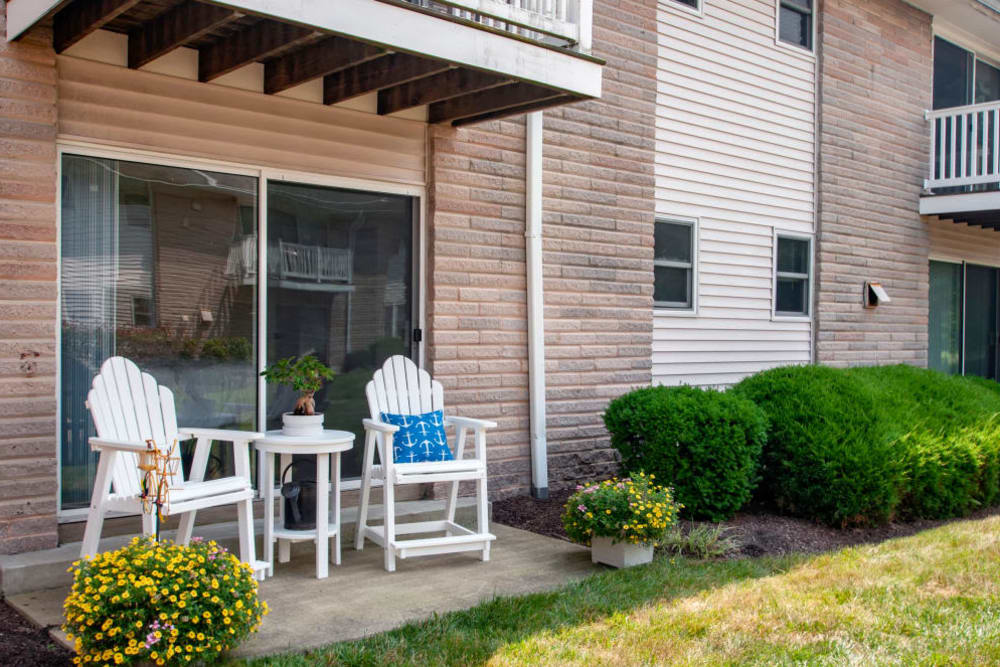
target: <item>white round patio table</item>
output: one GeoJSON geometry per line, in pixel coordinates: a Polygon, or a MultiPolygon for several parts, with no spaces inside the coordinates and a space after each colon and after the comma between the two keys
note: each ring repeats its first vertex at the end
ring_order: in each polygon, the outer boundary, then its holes
{"type": "Polygon", "coordinates": [[[290,543],[300,541],[313,541],[316,545],[316,577],[320,579],[328,577],[328,565],[331,555],[336,566],[341,563],[340,498],[340,454],[353,448],[355,433],[338,430],[324,430],[321,434],[308,436],[286,436],[279,430],[266,431],[265,437],[254,442],[259,458],[259,488],[263,489],[264,509],[264,559],[268,564],[268,576],[274,575],[274,542],[278,542],[279,562],[288,562],[290,558],[290,543]],[[284,505],[282,501],[279,517],[275,517],[274,506],[276,488],[274,482],[274,455],[280,455],[281,471],[292,461],[292,455],[316,455],[316,528],[311,530],[291,530],[285,528],[283,523],[284,505]],[[332,479],[333,508],[331,517],[329,511],[330,485],[332,479]],[[334,538],[333,554],[329,553],[329,539],[334,538]],[[332,476],[330,468],[331,455],[333,459],[332,476]]]}

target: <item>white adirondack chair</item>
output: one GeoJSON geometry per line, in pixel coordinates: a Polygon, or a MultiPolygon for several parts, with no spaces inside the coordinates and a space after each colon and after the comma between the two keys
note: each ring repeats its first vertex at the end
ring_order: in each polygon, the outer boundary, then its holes
{"type": "MultiPolygon", "coordinates": [[[[142,511],[137,453],[146,449],[146,439],[152,439],[161,447],[169,447],[175,439],[197,438],[190,479],[184,480],[181,470],[169,486],[169,513],[182,515],[175,541],[186,545],[190,540],[197,510],[232,504],[238,505],[240,557],[262,574],[267,564],[256,560],[254,546],[249,443],[264,436],[259,433],[200,428],[177,428],[173,392],[165,386],[159,386],[152,376],[139,370],[135,363],[122,357],[112,357],[105,361],[88,394],[87,401],[98,435],[89,440],[91,449],[100,453],[93,493],[80,556],[91,556],[96,553],[104,518],[111,511],[137,513],[142,511]],[[211,480],[204,480],[212,440],[231,441],[234,448],[235,476],[211,480]]],[[[143,516],[143,533],[150,536],[156,532],[156,513],[143,516]]]]}
{"type": "Polygon", "coordinates": [[[452,461],[416,463],[397,463],[392,460],[393,436],[399,427],[381,422],[381,413],[420,414],[443,408],[443,387],[408,358],[397,355],[387,360],[365,388],[372,418],[363,420],[366,431],[359,514],[355,543],[356,549],[362,550],[366,537],[384,548],[385,570],[395,571],[395,559],[465,551],[480,551],[482,560],[488,562],[491,543],[496,538],[488,531],[485,429],[497,427],[495,422],[451,416],[445,416],[445,424],[455,426],[457,430],[452,461]],[[431,482],[452,482],[443,520],[397,524],[395,520],[394,486],[431,482]],[[454,522],[460,481],[475,481],[477,497],[477,531],[472,531],[454,522]],[[374,480],[382,480],[385,518],[382,526],[368,526],[369,495],[374,480]],[[474,431],[474,458],[464,458],[468,431],[474,431]],[[443,531],[445,536],[400,540],[398,536],[443,531]],[[377,446],[381,465],[374,465],[374,451],[377,446]]]}

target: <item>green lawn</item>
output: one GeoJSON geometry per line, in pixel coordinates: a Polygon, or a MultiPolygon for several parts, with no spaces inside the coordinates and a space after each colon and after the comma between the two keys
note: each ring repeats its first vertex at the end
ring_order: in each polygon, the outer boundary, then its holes
{"type": "Polygon", "coordinates": [[[909,538],[817,556],[707,562],[663,558],[646,567],[601,573],[553,593],[498,599],[466,611],[444,615],[357,642],[336,644],[305,655],[279,656],[253,661],[249,665],[380,664],[763,664],[1000,664],[1000,517],[951,524],[909,538]]]}

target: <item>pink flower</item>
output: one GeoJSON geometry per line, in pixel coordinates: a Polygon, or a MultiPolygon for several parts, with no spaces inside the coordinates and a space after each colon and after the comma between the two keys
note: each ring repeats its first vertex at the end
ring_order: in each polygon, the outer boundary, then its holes
{"type": "Polygon", "coordinates": [[[587,510],[586,506],[582,504],[580,504],[577,509],[582,513],[585,513],[587,510]]]}

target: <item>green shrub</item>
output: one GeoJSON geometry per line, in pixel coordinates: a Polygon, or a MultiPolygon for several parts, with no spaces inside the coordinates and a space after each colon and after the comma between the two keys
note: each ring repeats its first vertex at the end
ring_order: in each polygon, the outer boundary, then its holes
{"type": "Polygon", "coordinates": [[[879,523],[888,519],[897,505],[902,472],[901,457],[892,443],[878,408],[878,396],[863,382],[843,371],[821,366],[797,366],[772,369],[747,378],[731,389],[731,393],[753,400],[766,414],[771,424],[762,458],[761,498],[786,513],[839,526],[879,523]]]}
{"type": "Polygon", "coordinates": [[[685,515],[695,518],[719,521],[729,518],[749,500],[758,480],[759,456],[767,434],[766,420],[762,412],[747,400],[721,392],[687,387],[648,387],[631,392],[611,401],[604,417],[613,444],[621,454],[625,471],[645,470],[673,487],[677,501],[683,505],[685,515]]]}
{"type": "Polygon", "coordinates": [[[935,371],[904,365],[854,368],[846,372],[863,383],[877,394],[880,417],[893,444],[903,458],[905,475],[901,483],[898,513],[902,518],[944,518],[963,515],[978,506],[993,505],[1000,496],[1000,450],[1000,427],[995,416],[1000,412],[1000,385],[992,381],[974,377],[951,376],[935,371]]]}
{"type": "Polygon", "coordinates": [[[903,483],[900,504],[900,516],[907,519],[918,518],[938,519],[964,515],[971,509],[978,481],[979,465],[979,447],[965,430],[954,433],[912,431],[895,442],[900,448],[906,473],[903,483]]]}

